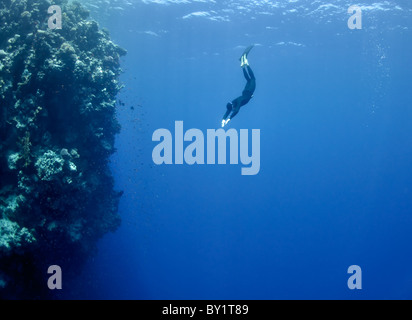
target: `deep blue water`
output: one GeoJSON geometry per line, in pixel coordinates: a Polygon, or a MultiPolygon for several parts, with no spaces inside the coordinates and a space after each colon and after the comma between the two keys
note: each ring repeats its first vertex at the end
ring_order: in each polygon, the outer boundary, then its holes
{"type": "Polygon", "coordinates": [[[117,152],[111,160],[117,188],[125,192],[120,204],[121,229],[101,240],[98,252],[67,291],[70,297],[109,299],[412,299],[412,92],[410,87],[412,72],[412,4],[408,1],[358,2],[362,7],[362,30],[349,30],[347,8],[354,3],[343,1],[332,2],[296,0],[283,4],[272,1],[181,1],[142,1],[130,0],[107,3],[96,2],[92,17],[109,30],[114,41],[129,51],[123,62],[125,87],[119,97],[126,105],[119,105],[118,114],[122,129],[117,138],[117,152]],[[175,120],[184,121],[184,129],[196,128],[204,131],[218,128],[227,103],[241,93],[245,83],[238,59],[245,47],[252,43],[257,44],[248,58],[258,80],[254,97],[229,124],[229,129],[260,129],[261,167],[258,176],[241,176],[241,165],[155,165],[152,160],[152,134],[158,128],[168,128],[173,134],[175,120]],[[362,290],[350,290],[347,285],[349,265],[359,265],[362,269],[362,290]]]}

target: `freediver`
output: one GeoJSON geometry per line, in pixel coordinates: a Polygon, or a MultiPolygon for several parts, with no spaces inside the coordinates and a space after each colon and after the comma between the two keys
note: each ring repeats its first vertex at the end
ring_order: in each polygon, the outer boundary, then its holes
{"type": "Polygon", "coordinates": [[[248,54],[253,47],[252,45],[247,47],[240,59],[243,72],[245,78],[246,78],[247,82],[241,96],[238,97],[231,102],[227,103],[227,110],[223,117],[222,122],[222,128],[235,116],[236,116],[239,111],[241,107],[248,103],[253,96],[256,86],[256,80],[253,72],[248,62],[247,58],[248,54]]]}

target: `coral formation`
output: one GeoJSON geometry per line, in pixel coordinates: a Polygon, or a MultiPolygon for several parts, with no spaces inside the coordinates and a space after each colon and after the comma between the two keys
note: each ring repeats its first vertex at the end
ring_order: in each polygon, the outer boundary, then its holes
{"type": "Polygon", "coordinates": [[[102,235],[117,228],[120,222],[117,210],[121,192],[115,191],[113,179],[108,166],[109,157],[114,151],[114,139],[120,128],[116,119],[115,108],[116,96],[121,88],[118,79],[121,72],[119,58],[127,52],[113,43],[106,31],[101,31],[97,23],[89,19],[88,11],[78,2],[38,0],[1,0],[0,5],[0,267],[0,298],[38,298],[49,297],[45,279],[47,266],[57,264],[66,269],[73,269],[76,261],[80,264],[95,250],[96,242],[102,235]],[[48,8],[52,5],[59,5],[62,9],[62,29],[48,29],[48,8]]]}

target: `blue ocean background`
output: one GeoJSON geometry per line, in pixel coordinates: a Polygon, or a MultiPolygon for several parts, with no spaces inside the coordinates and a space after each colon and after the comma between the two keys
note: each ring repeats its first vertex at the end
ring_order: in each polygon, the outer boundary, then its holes
{"type": "Polygon", "coordinates": [[[120,204],[121,228],[100,240],[97,254],[90,260],[73,283],[64,284],[66,298],[97,299],[412,299],[412,92],[411,88],[412,66],[412,2],[405,0],[355,3],[350,1],[206,1],[138,0],[98,1],[83,1],[91,11],[91,17],[108,29],[113,40],[129,52],[122,62],[124,72],[121,79],[125,86],[119,97],[118,118],[123,128],[116,141],[117,152],[112,158],[111,166],[118,190],[125,190],[120,204]],[[165,128],[174,133],[174,121],[183,121],[185,130],[196,128],[204,131],[218,128],[228,102],[240,94],[245,84],[238,58],[248,44],[257,44],[249,56],[249,62],[257,78],[257,86],[254,97],[229,124],[229,129],[261,129],[261,169],[257,176],[241,176],[241,165],[155,165],[152,160],[152,134],[156,129],[165,128]],[[359,265],[362,269],[362,290],[350,290],[347,285],[350,265],[359,265]],[[350,30],[347,24],[351,4],[362,7],[362,30],[350,30]]]}

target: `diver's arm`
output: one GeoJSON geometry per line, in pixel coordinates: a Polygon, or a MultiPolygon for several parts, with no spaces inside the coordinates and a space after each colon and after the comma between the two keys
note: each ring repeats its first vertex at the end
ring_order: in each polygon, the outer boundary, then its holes
{"type": "Polygon", "coordinates": [[[225,120],[227,119],[229,115],[232,110],[233,109],[227,109],[227,110],[222,119],[225,120]]]}
{"type": "Polygon", "coordinates": [[[234,110],[233,111],[231,115],[230,115],[228,119],[229,119],[229,120],[234,118],[238,113],[239,112],[239,108],[238,108],[234,110]]]}

